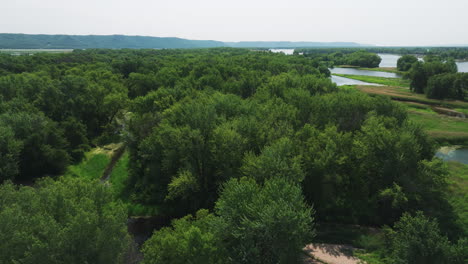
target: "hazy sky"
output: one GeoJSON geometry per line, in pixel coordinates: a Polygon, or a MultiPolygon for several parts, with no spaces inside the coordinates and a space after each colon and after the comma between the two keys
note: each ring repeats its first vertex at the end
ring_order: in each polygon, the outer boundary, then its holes
{"type": "Polygon", "coordinates": [[[0,33],[61,34],[77,34],[82,35],[93,34],[106,35],[115,34],[178,37],[193,39],[210,39],[224,41],[317,41],[321,42],[346,41],[382,45],[431,45],[468,44],[468,0],[388,0],[283,0],[238,0],[232,1],[214,0],[24,0],[0,0],[0,33]]]}

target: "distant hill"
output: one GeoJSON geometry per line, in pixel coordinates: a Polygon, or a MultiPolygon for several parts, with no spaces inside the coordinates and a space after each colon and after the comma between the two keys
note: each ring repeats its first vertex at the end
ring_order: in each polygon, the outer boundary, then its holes
{"type": "Polygon", "coordinates": [[[0,49],[79,49],[102,48],[116,48],[114,49],[127,48],[137,49],[144,48],[200,48],[223,47],[263,48],[285,48],[308,47],[355,47],[364,46],[359,44],[350,42],[255,42],[225,42],[210,40],[193,40],[171,37],[128,36],[126,35],[41,35],[19,34],[0,33],[0,49]]]}
{"type": "Polygon", "coordinates": [[[226,46],[223,42],[207,40],[192,40],[177,38],[167,38],[140,36],[112,35],[40,35],[18,34],[0,34],[0,48],[7,49],[79,49],[102,48],[131,48],[135,49],[146,48],[196,48],[219,47],[226,46]]]}

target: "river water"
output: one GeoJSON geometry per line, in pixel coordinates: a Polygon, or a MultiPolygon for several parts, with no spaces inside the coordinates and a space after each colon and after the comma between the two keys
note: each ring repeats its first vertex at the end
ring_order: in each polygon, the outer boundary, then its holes
{"type": "Polygon", "coordinates": [[[464,164],[468,164],[468,148],[464,148],[452,149],[444,150],[444,148],[441,148],[436,154],[436,156],[444,160],[445,161],[456,161],[464,164]]]}
{"type": "MultiPolygon", "coordinates": [[[[380,63],[379,67],[397,67],[397,62],[401,55],[391,54],[378,54],[382,59],[381,63],[380,63]]],[[[458,72],[468,72],[468,61],[464,62],[456,62],[458,68],[458,72]]]]}
{"type": "Polygon", "coordinates": [[[383,86],[379,84],[369,83],[361,81],[343,77],[332,75],[331,78],[332,82],[336,83],[338,86],[349,85],[366,85],[379,86],[383,86]]]}
{"type": "Polygon", "coordinates": [[[278,53],[283,53],[287,55],[293,55],[294,51],[294,49],[270,49],[271,52],[278,53]]]}
{"type": "Polygon", "coordinates": [[[352,68],[334,68],[329,70],[332,72],[330,73],[335,74],[343,74],[356,75],[373,76],[378,77],[393,78],[397,78],[402,77],[398,74],[389,72],[373,71],[367,70],[363,70],[352,68]]]}

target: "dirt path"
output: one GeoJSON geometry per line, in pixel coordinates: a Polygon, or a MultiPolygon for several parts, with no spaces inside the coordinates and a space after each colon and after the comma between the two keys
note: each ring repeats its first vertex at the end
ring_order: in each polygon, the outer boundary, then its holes
{"type": "Polygon", "coordinates": [[[352,256],[353,247],[344,245],[328,244],[321,244],[317,243],[308,245],[304,248],[305,253],[310,256],[312,256],[316,259],[310,258],[305,258],[304,264],[316,264],[320,263],[333,264],[359,264],[364,262],[355,257],[352,256]]]}

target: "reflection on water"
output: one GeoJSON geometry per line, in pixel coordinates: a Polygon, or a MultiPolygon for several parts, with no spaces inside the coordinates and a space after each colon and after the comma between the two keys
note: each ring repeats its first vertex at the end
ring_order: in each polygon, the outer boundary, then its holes
{"type": "Polygon", "coordinates": [[[458,72],[468,72],[468,62],[457,62],[458,72]]]}
{"type": "Polygon", "coordinates": [[[461,148],[457,149],[452,149],[447,151],[439,150],[436,154],[436,156],[444,160],[445,161],[456,161],[461,163],[468,164],[468,148],[461,148]]]}
{"type": "Polygon", "coordinates": [[[397,67],[397,62],[400,57],[401,57],[400,55],[390,54],[376,54],[382,58],[381,62],[379,65],[379,67],[397,67]]]}
{"type": "MultiPolygon", "coordinates": [[[[379,66],[380,67],[397,67],[397,62],[401,55],[389,54],[376,54],[382,58],[382,60],[379,66]]],[[[458,68],[458,72],[468,72],[468,62],[456,62],[458,68]]],[[[417,58],[422,61],[423,59],[420,57],[417,58]]]]}
{"type": "Polygon", "coordinates": [[[402,77],[399,75],[394,73],[377,71],[362,70],[358,69],[350,68],[332,68],[334,69],[330,69],[331,73],[334,74],[345,74],[354,75],[373,76],[378,77],[393,78],[397,78],[402,77]]]}
{"type": "Polygon", "coordinates": [[[278,53],[283,53],[287,55],[293,55],[294,51],[294,49],[270,49],[271,52],[278,53]]]}
{"type": "Polygon", "coordinates": [[[357,80],[347,78],[333,75],[331,77],[332,82],[336,83],[338,86],[349,85],[366,85],[379,86],[383,86],[379,84],[369,83],[357,80]]]}

